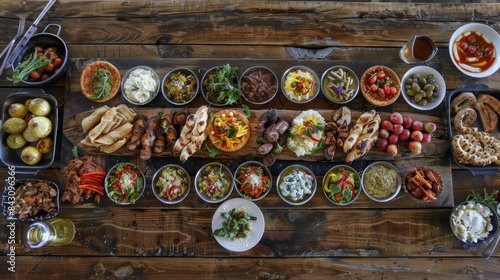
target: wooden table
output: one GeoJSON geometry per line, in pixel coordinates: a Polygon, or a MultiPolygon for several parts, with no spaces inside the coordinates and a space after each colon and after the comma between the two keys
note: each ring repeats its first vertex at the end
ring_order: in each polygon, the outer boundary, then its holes
{"type": "MultiPolygon", "coordinates": [[[[454,237],[449,225],[451,207],[463,201],[472,192],[492,191],[500,186],[500,175],[474,175],[451,162],[449,152],[408,161],[408,153],[391,161],[398,166],[424,165],[439,167],[451,192],[447,193],[448,200],[433,204],[413,203],[402,191],[393,203],[381,204],[372,203],[363,193],[354,204],[343,207],[333,206],[319,190],[308,204],[292,207],[280,200],[275,188],[262,200],[257,202],[265,217],[265,235],[254,248],[242,253],[229,252],[218,244],[211,233],[212,216],[217,206],[204,203],[193,190],[185,201],[171,206],[161,204],[152,193],[150,179],[155,170],[168,162],[180,163],[176,157],[154,157],[146,162],[130,156],[111,156],[81,151],[81,155],[89,155],[106,168],[119,161],[129,160],[140,165],[148,179],[147,190],[135,206],[119,207],[104,197],[99,204],[88,202],[73,205],[64,201],[58,216],[72,219],[78,232],[70,245],[29,250],[24,237],[29,222],[15,222],[14,230],[6,227],[12,222],[2,218],[0,222],[0,240],[2,245],[0,272],[7,279],[38,279],[42,275],[51,279],[167,278],[206,279],[328,279],[332,277],[353,278],[415,278],[494,279],[500,276],[498,250],[488,261],[480,257],[485,246],[466,247],[454,237]],[[8,271],[12,258],[16,273],[8,271]]],[[[481,79],[473,79],[461,74],[453,65],[448,54],[448,42],[451,35],[459,26],[472,21],[486,23],[499,32],[500,6],[493,3],[384,3],[359,1],[351,3],[318,1],[189,1],[183,2],[143,1],[57,1],[41,23],[39,30],[49,23],[61,24],[61,36],[68,46],[72,62],[66,77],[43,89],[65,104],[59,109],[62,120],[98,107],[82,98],[78,80],[84,64],[98,59],[110,61],[123,73],[133,66],[141,64],[152,66],[162,78],[173,67],[184,66],[198,70],[200,75],[210,67],[230,63],[243,70],[252,65],[267,65],[280,76],[288,65],[312,65],[319,74],[330,65],[341,64],[351,66],[360,76],[370,65],[381,64],[389,66],[401,76],[412,66],[400,62],[398,52],[403,43],[416,34],[425,34],[434,39],[440,50],[429,65],[441,71],[446,81],[448,94],[464,85],[485,84],[494,89],[500,89],[500,73],[481,79]]],[[[0,2],[0,44],[4,47],[15,34],[19,16],[25,14],[31,24],[47,1],[7,1],[0,2]]],[[[55,164],[35,175],[19,175],[15,178],[38,178],[52,180],[64,189],[61,172],[72,156],[73,143],[59,132],[55,164]]],[[[320,181],[328,168],[341,162],[297,160],[280,160],[271,169],[275,176],[284,165],[299,163],[311,166],[320,181]]],[[[444,103],[431,112],[417,112],[400,98],[395,104],[382,110],[429,115],[446,122],[444,103]]],[[[261,106],[249,105],[252,110],[278,109],[303,110],[303,106],[294,105],[278,95],[271,103],[261,106]]],[[[23,88],[4,79],[12,73],[8,69],[0,80],[1,99],[23,88]]],[[[193,176],[201,164],[213,160],[200,155],[183,164],[193,176]]],[[[339,108],[320,96],[307,107],[325,111],[339,108]]],[[[244,160],[260,158],[253,155],[231,159],[220,159],[233,170],[244,160]]],[[[366,104],[360,94],[350,106],[361,111],[366,104]]],[[[160,95],[149,107],[171,107],[160,95]]],[[[194,109],[205,102],[199,95],[189,106],[194,109]]],[[[369,162],[364,158],[353,165],[360,170],[369,162]]],[[[1,178],[7,178],[8,168],[4,165],[0,170],[1,178]]],[[[120,95],[108,104],[115,105],[125,101],[120,95]]],[[[442,133],[435,141],[446,141],[447,133],[442,133]]],[[[61,120],[60,131],[66,124],[61,120]]]]}

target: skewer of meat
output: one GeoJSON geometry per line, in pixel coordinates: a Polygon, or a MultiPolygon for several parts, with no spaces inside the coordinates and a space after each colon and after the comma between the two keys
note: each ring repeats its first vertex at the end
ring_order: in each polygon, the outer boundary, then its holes
{"type": "Polygon", "coordinates": [[[145,115],[137,115],[134,120],[132,131],[132,135],[128,143],[127,144],[127,148],[130,150],[134,150],[141,145],[141,138],[145,132],[146,130],[146,123],[148,119],[145,115]]]}
{"type": "Polygon", "coordinates": [[[140,154],[140,158],[143,160],[148,160],[151,158],[152,150],[156,136],[156,130],[160,122],[160,118],[159,116],[155,116],[150,118],[149,118],[146,124],[146,132],[142,135],[141,139],[141,143],[142,147],[140,154]]]}

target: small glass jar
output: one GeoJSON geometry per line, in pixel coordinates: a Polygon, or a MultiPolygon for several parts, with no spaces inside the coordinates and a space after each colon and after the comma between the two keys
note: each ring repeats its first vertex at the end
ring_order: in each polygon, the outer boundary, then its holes
{"type": "Polygon", "coordinates": [[[60,218],[53,218],[46,221],[38,221],[30,225],[27,231],[26,237],[28,245],[32,248],[40,248],[46,246],[57,246],[64,245],[70,243],[73,239],[75,235],[75,227],[72,221],[68,219],[60,218]]]}

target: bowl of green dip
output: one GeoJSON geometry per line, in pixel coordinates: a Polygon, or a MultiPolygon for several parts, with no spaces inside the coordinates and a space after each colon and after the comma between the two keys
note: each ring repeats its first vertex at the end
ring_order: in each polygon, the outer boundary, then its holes
{"type": "Polygon", "coordinates": [[[401,188],[402,181],[401,176],[395,166],[387,162],[379,161],[372,163],[366,167],[362,175],[361,181],[362,189],[367,196],[374,201],[379,202],[388,202],[395,198],[398,194],[401,188]]]}

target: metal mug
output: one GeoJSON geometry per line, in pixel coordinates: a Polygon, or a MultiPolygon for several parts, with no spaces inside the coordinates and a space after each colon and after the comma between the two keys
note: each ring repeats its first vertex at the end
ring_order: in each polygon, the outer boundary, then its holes
{"type": "Polygon", "coordinates": [[[416,35],[408,41],[401,49],[399,55],[404,62],[408,64],[421,63],[425,63],[429,61],[434,57],[438,50],[438,49],[433,40],[427,36],[421,35],[416,35]]]}

